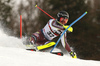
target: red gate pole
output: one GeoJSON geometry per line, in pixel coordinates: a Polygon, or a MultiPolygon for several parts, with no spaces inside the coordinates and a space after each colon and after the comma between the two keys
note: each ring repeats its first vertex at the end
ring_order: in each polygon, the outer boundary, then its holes
{"type": "Polygon", "coordinates": [[[22,15],[20,15],[20,40],[22,37],[22,15]]]}

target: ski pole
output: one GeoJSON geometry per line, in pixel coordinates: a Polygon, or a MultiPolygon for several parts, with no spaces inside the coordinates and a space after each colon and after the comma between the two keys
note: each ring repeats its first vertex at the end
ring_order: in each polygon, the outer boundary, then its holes
{"type": "Polygon", "coordinates": [[[83,14],[73,22],[71,23],[67,29],[63,32],[58,40],[53,48],[50,52],[51,54],[52,52],[59,42],[61,38],[68,29],[78,21],[88,13],[86,12],[83,14]]]}

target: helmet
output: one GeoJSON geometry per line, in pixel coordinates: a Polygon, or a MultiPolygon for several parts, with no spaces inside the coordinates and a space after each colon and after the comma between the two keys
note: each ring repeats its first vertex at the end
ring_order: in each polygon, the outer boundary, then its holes
{"type": "Polygon", "coordinates": [[[59,13],[58,11],[57,18],[58,22],[59,21],[61,17],[68,19],[69,19],[69,14],[65,11],[60,11],[59,13]]]}

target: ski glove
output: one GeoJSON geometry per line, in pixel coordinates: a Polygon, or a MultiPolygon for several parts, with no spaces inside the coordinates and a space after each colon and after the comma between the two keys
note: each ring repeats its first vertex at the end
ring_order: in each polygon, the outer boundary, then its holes
{"type": "Polygon", "coordinates": [[[76,53],[72,51],[69,52],[69,53],[72,57],[73,58],[77,58],[76,53]]]}
{"type": "Polygon", "coordinates": [[[73,28],[71,27],[68,26],[70,25],[65,25],[67,26],[63,25],[64,29],[67,29],[67,27],[69,32],[73,32],[73,28]],[[68,29],[68,27],[69,27],[69,28],[68,29]]]}

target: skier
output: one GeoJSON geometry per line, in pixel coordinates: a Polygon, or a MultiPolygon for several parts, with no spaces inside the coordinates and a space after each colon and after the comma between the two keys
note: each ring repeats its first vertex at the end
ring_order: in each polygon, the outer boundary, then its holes
{"type": "MultiPolygon", "coordinates": [[[[55,42],[51,42],[51,40],[52,40],[56,37],[62,34],[64,31],[68,26],[69,25],[65,26],[63,26],[67,24],[69,18],[69,14],[65,11],[60,11],[59,13],[58,11],[57,18],[56,20],[52,19],[50,19],[43,29],[40,30],[32,34],[32,35],[29,39],[30,43],[38,47],[36,48],[39,50],[47,48],[52,46],[55,45],[55,42]]],[[[76,58],[76,53],[70,49],[70,48],[67,42],[66,37],[66,32],[61,39],[61,41],[63,46],[69,53],[72,57],[72,58],[76,58]]],[[[71,27],[67,30],[70,32],[74,31],[73,30],[73,28],[71,27]]]]}

